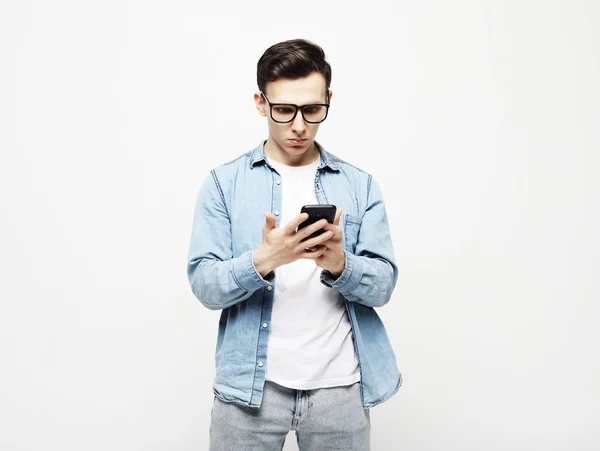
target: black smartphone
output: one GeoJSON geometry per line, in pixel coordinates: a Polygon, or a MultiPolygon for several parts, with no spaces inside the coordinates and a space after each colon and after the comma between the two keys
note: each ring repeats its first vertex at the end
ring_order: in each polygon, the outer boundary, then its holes
{"type": "MultiPolygon", "coordinates": [[[[319,204],[315,205],[304,205],[301,209],[301,213],[308,213],[309,217],[297,227],[299,230],[322,219],[326,219],[329,223],[333,223],[335,218],[337,208],[335,205],[327,204],[319,204]]],[[[317,236],[323,233],[324,229],[319,229],[304,239],[307,240],[317,236]]]]}

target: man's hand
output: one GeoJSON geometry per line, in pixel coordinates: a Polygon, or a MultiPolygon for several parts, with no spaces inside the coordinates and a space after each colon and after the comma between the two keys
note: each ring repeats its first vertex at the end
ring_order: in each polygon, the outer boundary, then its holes
{"type": "Polygon", "coordinates": [[[329,234],[330,238],[315,248],[315,251],[303,257],[313,259],[318,266],[329,271],[334,278],[338,278],[344,270],[346,257],[342,248],[343,236],[342,230],[339,226],[342,210],[338,208],[336,214],[333,224],[327,223],[323,228],[325,231],[321,236],[329,234]]]}
{"type": "Polygon", "coordinates": [[[300,231],[296,231],[297,227],[309,217],[307,213],[300,214],[283,227],[277,228],[275,215],[265,212],[266,223],[263,227],[263,241],[260,247],[253,254],[256,270],[264,277],[276,268],[302,258],[317,259],[329,249],[321,244],[334,236],[335,231],[328,230],[316,237],[303,241],[307,237],[317,230],[331,225],[324,219],[301,229],[300,231]],[[313,252],[307,249],[315,249],[313,252]]]}

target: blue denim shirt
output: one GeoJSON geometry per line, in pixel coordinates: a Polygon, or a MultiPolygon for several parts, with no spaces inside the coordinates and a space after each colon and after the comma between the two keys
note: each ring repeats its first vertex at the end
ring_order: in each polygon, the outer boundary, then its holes
{"type": "MultiPolygon", "coordinates": [[[[279,227],[282,197],[280,176],[265,158],[263,144],[232,161],[213,169],[203,183],[198,194],[190,243],[187,272],[192,291],[199,301],[209,309],[221,310],[216,349],[216,375],[213,387],[215,395],[225,401],[256,408],[261,406],[267,361],[267,349],[275,286],[273,272],[262,278],[253,264],[253,251],[261,245],[265,211],[274,212],[279,227]]],[[[314,189],[318,202],[333,204],[344,211],[340,221],[346,258],[345,270],[336,280],[326,269],[321,272],[321,283],[336,289],[344,299],[353,334],[353,340],[359,363],[363,406],[369,408],[386,400],[398,390],[402,382],[393,351],[383,324],[373,307],[381,307],[389,301],[398,276],[386,212],[381,192],[372,176],[329,153],[316,142],[321,158],[321,164],[316,172],[314,189]]]]}

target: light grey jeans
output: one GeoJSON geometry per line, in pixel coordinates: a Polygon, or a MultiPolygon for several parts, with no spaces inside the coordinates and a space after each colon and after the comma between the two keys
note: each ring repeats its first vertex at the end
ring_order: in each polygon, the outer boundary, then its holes
{"type": "Polygon", "coordinates": [[[210,431],[210,451],[281,451],[287,434],[291,430],[295,431],[300,451],[366,451],[370,450],[370,417],[369,410],[362,407],[359,382],[349,386],[311,390],[294,390],[266,381],[260,410],[222,401],[216,397],[212,409],[210,431]]]}

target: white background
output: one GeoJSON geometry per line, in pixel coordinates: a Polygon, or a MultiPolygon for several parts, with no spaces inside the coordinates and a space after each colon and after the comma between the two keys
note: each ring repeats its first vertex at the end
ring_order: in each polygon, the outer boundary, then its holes
{"type": "MultiPolygon", "coordinates": [[[[391,338],[405,382],[396,396],[372,411],[373,450],[589,450],[599,445],[600,360],[598,323],[600,310],[600,60],[599,3],[594,1],[433,1],[342,3],[281,2],[210,5],[199,1],[6,2],[0,8],[0,447],[4,450],[116,451],[207,450],[218,313],[207,310],[193,297],[186,278],[186,258],[196,192],[211,168],[255,147],[267,134],[266,121],[255,112],[252,95],[256,87],[256,62],[267,47],[286,38],[307,37],[323,47],[333,67],[333,105],[317,137],[325,148],[372,173],[383,187],[401,276],[391,303],[380,310],[391,338]]],[[[296,449],[291,435],[285,450],[296,449]]]]}

